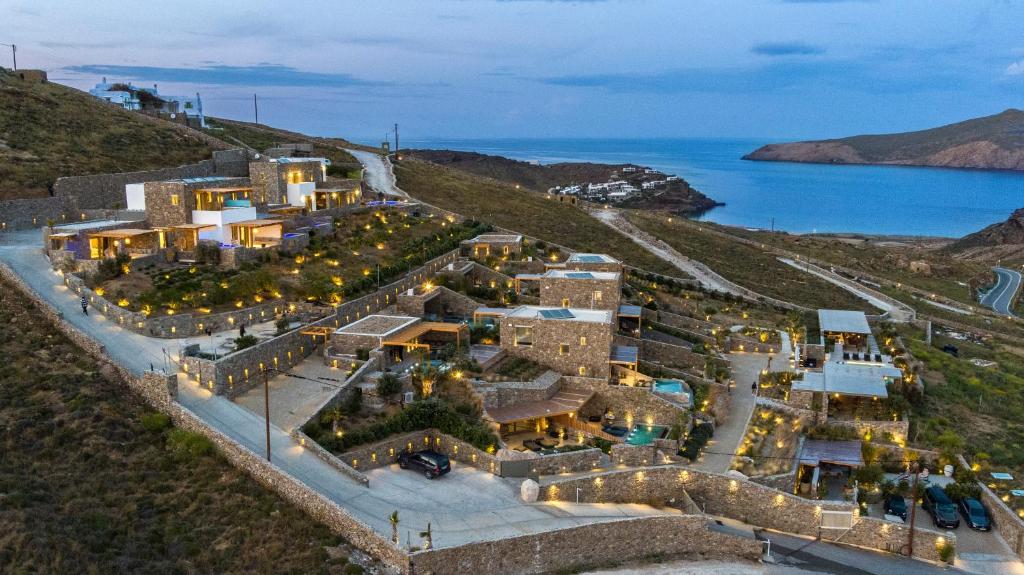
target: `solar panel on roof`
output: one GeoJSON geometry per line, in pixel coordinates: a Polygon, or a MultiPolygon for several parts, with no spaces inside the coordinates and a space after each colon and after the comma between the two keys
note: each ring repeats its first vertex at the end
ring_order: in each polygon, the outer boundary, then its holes
{"type": "Polygon", "coordinates": [[[540,313],[543,318],[548,319],[568,319],[576,317],[567,309],[550,309],[548,310],[541,310],[540,313]]]}
{"type": "Polygon", "coordinates": [[[566,277],[573,279],[592,279],[595,277],[591,273],[587,272],[569,272],[571,273],[566,273],[566,277]]]}

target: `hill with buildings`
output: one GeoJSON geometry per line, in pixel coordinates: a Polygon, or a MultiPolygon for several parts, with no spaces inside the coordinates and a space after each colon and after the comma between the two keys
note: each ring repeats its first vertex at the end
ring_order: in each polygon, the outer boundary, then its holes
{"type": "Polygon", "coordinates": [[[409,150],[403,155],[519,186],[533,191],[575,196],[603,203],[615,203],[623,207],[664,210],[682,215],[700,213],[720,204],[690,186],[685,180],[634,164],[604,164],[585,162],[562,162],[545,165],[472,152],[445,150],[409,150]]]}
{"type": "Polygon", "coordinates": [[[984,169],[1024,170],[1024,110],[1009,109],[1001,113],[920,131],[878,135],[862,135],[837,139],[774,144],[768,144],[743,157],[749,160],[844,164],[882,164],[984,169]]]}
{"type": "Polygon", "coordinates": [[[0,200],[48,196],[49,189],[57,177],[142,170],[182,165],[209,158],[214,144],[209,139],[195,136],[182,127],[138,114],[101,101],[83,92],[33,76],[24,79],[0,68],[0,200]]]}

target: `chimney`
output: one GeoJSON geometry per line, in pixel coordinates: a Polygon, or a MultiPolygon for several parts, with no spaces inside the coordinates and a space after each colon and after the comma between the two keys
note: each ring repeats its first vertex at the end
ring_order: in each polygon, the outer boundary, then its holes
{"type": "Polygon", "coordinates": [[[105,77],[102,78],[102,83],[105,84],[107,83],[107,78],[105,77]]]}

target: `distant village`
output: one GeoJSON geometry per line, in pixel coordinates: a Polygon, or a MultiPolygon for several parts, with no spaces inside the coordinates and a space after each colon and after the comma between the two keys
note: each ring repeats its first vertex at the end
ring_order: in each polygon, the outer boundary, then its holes
{"type": "Polygon", "coordinates": [[[579,198],[586,201],[618,204],[644,197],[654,196],[670,190],[674,184],[679,186],[682,182],[678,176],[665,174],[655,169],[632,165],[626,165],[618,172],[613,172],[607,182],[593,182],[551,187],[547,194],[579,198]]]}

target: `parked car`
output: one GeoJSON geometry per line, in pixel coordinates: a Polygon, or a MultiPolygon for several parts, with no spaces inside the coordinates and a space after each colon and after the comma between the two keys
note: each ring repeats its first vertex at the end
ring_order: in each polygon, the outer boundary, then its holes
{"type": "Polygon", "coordinates": [[[906,521],[908,517],[908,510],[905,499],[900,495],[890,495],[885,501],[884,513],[887,515],[897,516],[906,521]]]}
{"type": "Polygon", "coordinates": [[[922,507],[929,512],[936,527],[954,529],[958,528],[960,522],[957,513],[956,507],[946,494],[942,488],[937,486],[931,486],[926,489],[924,494],[922,507]]]}
{"type": "Polygon", "coordinates": [[[402,469],[407,469],[422,470],[426,479],[433,479],[450,472],[451,468],[450,462],[447,456],[430,450],[426,450],[413,453],[407,453],[403,452],[398,459],[398,463],[402,469]]]}
{"type": "Polygon", "coordinates": [[[987,510],[976,498],[962,498],[958,503],[958,506],[961,514],[970,528],[981,531],[987,531],[991,530],[992,524],[991,519],[987,510]]]}

